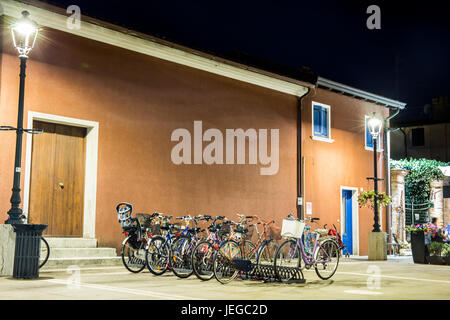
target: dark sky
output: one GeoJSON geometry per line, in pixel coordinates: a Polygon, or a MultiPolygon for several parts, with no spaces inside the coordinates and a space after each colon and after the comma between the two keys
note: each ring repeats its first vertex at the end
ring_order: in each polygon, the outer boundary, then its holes
{"type": "Polygon", "coordinates": [[[442,1],[303,1],[290,2],[281,0],[274,1],[234,0],[223,1],[167,0],[154,1],[84,0],[52,0],[47,2],[64,7],[74,4],[78,5],[84,14],[205,51],[222,54],[237,50],[295,68],[306,66],[320,76],[381,95],[408,103],[408,112],[413,113],[431,101],[431,97],[450,93],[450,6],[442,1]],[[370,30],[366,27],[367,7],[376,3],[381,9],[381,30],[370,30]]]}

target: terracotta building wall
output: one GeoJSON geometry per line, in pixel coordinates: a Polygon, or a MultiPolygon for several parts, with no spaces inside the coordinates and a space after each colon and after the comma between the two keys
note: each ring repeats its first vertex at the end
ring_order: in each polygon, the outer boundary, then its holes
{"type": "MultiPolygon", "coordinates": [[[[27,111],[33,111],[99,122],[99,137],[96,214],[96,235],[100,246],[119,246],[122,238],[120,226],[116,219],[115,206],[122,201],[132,202],[136,212],[162,212],[175,215],[192,214],[225,215],[234,219],[237,213],[257,214],[267,219],[274,217],[280,227],[283,216],[296,211],[297,169],[297,98],[292,96],[194,69],[45,28],[28,62],[25,102],[25,126],[27,126],[27,111]],[[225,133],[225,129],[280,129],[280,157],[278,174],[269,176],[260,175],[261,165],[174,165],[171,160],[171,150],[176,143],[170,140],[172,131],[178,128],[186,128],[193,134],[194,120],[203,120],[203,131],[215,127],[225,133]]],[[[318,89],[302,101],[302,153],[306,161],[306,180],[305,201],[312,203],[313,216],[321,218],[320,224],[335,223],[340,217],[340,186],[370,189],[374,186],[365,179],[373,174],[372,152],[364,150],[364,115],[374,111],[388,115],[384,108],[363,101],[318,89]],[[311,140],[311,100],[331,105],[331,136],[335,140],[332,144],[311,140]]],[[[0,62],[0,124],[15,125],[17,120],[18,77],[19,60],[11,48],[10,37],[4,34],[4,50],[0,62]]],[[[6,220],[13,177],[15,135],[11,132],[1,132],[0,142],[0,221],[6,220]]],[[[366,209],[359,209],[360,254],[367,254],[367,233],[372,229],[373,213],[366,209]]],[[[22,169],[24,168],[26,141],[24,140],[22,169]]],[[[381,156],[378,169],[383,176],[381,156]]]]}
{"type": "MultiPolygon", "coordinates": [[[[340,190],[341,186],[357,188],[359,192],[373,189],[373,181],[368,181],[365,177],[373,177],[373,152],[365,149],[365,116],[376,112],[378,116],[388,117],[387,109],[377,105],[323,89],[317,89],[302,100],[302,154],[305,160],[305,202],[312,202],[312,217],[320,217],[320,225],[326,224],[330,225],[334,223],[340,231],[341,199],[340,190]],[[330,105],[331,121],[331,137],[335,141],[331,143],[313,140],[311,124],[312,120],[312,101],[330,105]]],[[[362,207],[359,211],[359,255],[367,255],[367,246],[368,232],[373,229],[373,211],[362,207]]],[[[378,153],[378,176],[384,178],[384,162],[383,153],[378,153]]],[[[385,230],[385,210],[383,209],[382,216],[383,230],[385,230]]],[[[379,182],[379,190],[384,192],[384,184],[379,182]]]]}
{"type": "MultiPolygon", "coordinates": [[[[296,97],[110,46],[45,28],[30,57],[27,71],[24,126],[27,126],[27,111],[33,111],[99,122],[99,137],[96,214],[96,235],[100,246],[118,246],[123,239],[114,208],[121,200],[133,203],[136,212],[161,212],[174,215],[195,214],[225,215],[234,219],[237,213],[257,214],[266,219],[273,218],[280,224],[281,218],[296,210],[296,97]],[[171,150],[176,143],[171,141],[171,132],[178,128],[187,128],[192,134],[194,120],[203,120],[203,129],[216,128],[224,132],[228,128],[280,129],[280,151],[279,170],[276,175],[260,175],[260,165],[174,165],[171,160],[171,150]]],[[[17,114],[18,84],[18,57],[8,48],[12,45],[5,34],[5,51],[2,56],[1,71],[0,123],[15,126],[17,114]]],[[[0,219],[6,221],[13,176],[15,134],[2,132],[0,139],[0,219]]],[[[26,143],[24,139],[22,168],[24,168],[26,143]]],[[[25,172],[22,176],[22,189],[25,172]]]]}

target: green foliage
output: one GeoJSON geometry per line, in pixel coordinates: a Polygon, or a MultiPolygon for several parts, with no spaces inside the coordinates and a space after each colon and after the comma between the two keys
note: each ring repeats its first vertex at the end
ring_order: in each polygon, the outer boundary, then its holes
{"type": "Polygon", "coordinates": [[[444,246],[445,245],[441,242],[439,242],[433,241],[435,242],[431,242],[428,246],[428,250],[430,254],[430,256],[440,256],[443,250],[444,246]]]}
{"type": "Polygon", "coordinates": [[[448,258],[450,257],[450,243],[444,243],[443,246],[441,255],[448,258]]]}
{"type": "Polygon", "coordinates": [[[434,160],[422,159],[417,159],[409,158],[411,159],[395,160],[391,160],[390,164],[392,169],[404,169],[409,171],[405,178],[406,197],[406,201],[417,203],[424,203],[430,200],[430,182],[434,180],[442,179],[444,176],[442,172],[438,167],[441,166],[446,166],[450,164],[434,160]]]}
{"type": "Polygon", "coordinates": [[[358,195],[358,199],[359,207],[369,207],[374,210],[374,206],[375,198],[377,199],[377,203],[379,208],[383,205],[385,206],[390,204],[391,200],[387,194],[383,192],[378,192],[378,194],[376,194],[374,190],[370,190],[365,192],[358,195]]]}

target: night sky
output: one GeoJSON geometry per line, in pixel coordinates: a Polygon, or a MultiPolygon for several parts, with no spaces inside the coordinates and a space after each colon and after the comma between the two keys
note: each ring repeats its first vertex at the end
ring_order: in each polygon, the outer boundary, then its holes
{"type": "Polygon", "coordinates": [[[302,1],[290,2],[281,0],[273,1],[234,0],[222,1],[182,1],[166,0],[162,1],[76,0],[52,0],[47,2],[63,7],[74,4],[80,6],[82,14],[110,22],[201,50],[222,55],[236,50],[295,68],[308,67],[319,76],[408,103],[407,110],[402,112],[404,117],[416,115],[435,96],[450,94],[450,6],[444,2],[431,0],[423,1],[302,1]],[[373,3],[381,8],[381,30],[370,30],[366,27],[367,7],[373,3]]]}

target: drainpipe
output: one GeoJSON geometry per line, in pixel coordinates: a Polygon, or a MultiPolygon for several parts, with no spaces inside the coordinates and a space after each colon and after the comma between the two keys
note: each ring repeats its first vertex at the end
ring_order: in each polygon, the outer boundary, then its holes
{"type": "Polygon", "coordinates": [[[303,176],[302,173],[302,120],[301,116],[302,102],[303,98],[307,96],[310,92],[310,88],[307,88],[307,92],[302,96],[298,98],[297,109],[297,218],[304,219],[303,215],[304,201],[305,200],[303,196],[304,191],[302,187],[303,176]]]}
{"type": "MultiPolygon", "coordinates": [[[[386,194],[390,197],[391,196],[390,175],[390,131],[394,131],[398,129],[390,128],[389,123],[390,120],[397,116],[400,111],[399,107],[394,109],[396,109],[394,114],[390,116],[385,119],[384,128],[384,149],[385,171],[385,190],[386,194]]],[[[386,231],[388,235],[390,244],[392,242],[392,234],[390,229],[391,223],[390,219],[392,206],[386,206],[386,231]]]]}
{"type": "Polygon", "coordinates": [[[404,128],[399,128],[399,130],[403,133],[404,137],[404,149],[405,159],[409,158],[408,157],[407,141],[407,135],[403,129],[404,128]]]}

